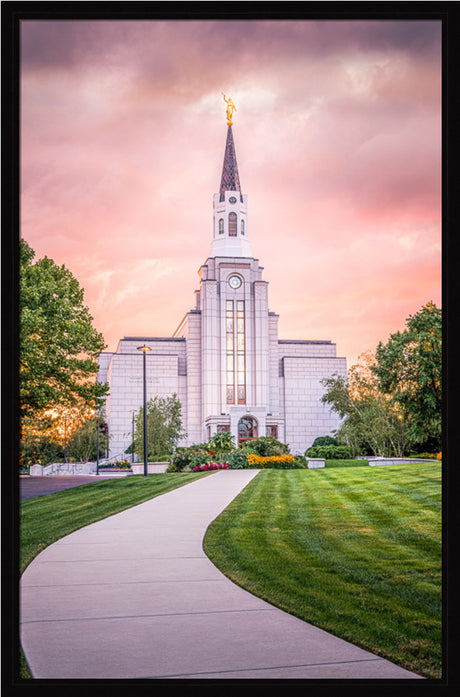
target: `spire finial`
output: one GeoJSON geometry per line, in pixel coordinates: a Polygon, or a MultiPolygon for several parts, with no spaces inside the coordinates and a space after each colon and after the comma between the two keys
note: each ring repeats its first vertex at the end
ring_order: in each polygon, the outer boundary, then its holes
{"type": "Polygon", "coordinates": [[[227,105],[226,116],[227,114],[227,125],[231,126],[233,123],[232,119],[233,111],[237,109],[232,100],[229,96],[228,98],[222,91],[223,98],[227,105]]]}

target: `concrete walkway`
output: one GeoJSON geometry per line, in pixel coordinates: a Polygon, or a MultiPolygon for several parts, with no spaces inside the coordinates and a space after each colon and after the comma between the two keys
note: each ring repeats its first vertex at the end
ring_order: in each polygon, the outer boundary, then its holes
{"type": "Polygon", "coordinates": [[[258,472],[245,470],[233,470],[216,473],[77,531],[48,547],[26,569],[21,581],[21,641],[33,678],[70,679],[86,678],[145,679],[173,678],[244,679],[248,678],[305,679],[357,678],[366,679],[416,679],[420,677],[277,609],[236,586],[217,570],[202,551],[202,540],[207,527],[258,472]]]}

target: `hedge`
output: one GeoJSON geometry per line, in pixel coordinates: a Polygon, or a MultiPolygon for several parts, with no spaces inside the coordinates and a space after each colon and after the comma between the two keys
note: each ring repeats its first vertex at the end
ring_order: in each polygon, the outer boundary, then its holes
{"type": "Polygon", "coordinates": [[[352,456],[351,447],[345,445],[341,446],[327,445],[325,446],[316,446],[308,448],[305,452],[305,457],[329,459],[350,459],[352,456]]]}

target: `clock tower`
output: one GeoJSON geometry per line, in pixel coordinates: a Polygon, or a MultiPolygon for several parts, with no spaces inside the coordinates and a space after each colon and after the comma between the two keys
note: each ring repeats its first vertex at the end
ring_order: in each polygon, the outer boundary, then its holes
{"type": "MultiPolygon", "coordinates": [[[[278,376],[277,360],[270,366],[270,355],[277,356],[277,315],[268,312],[267,282],[262,279],[262,270],[257,259],[253,257],[248,236],[248,220],[247,197],[241,190],[232,127],[228,123],[225,151],[219,191],[213,198],[214,226],[210,255],[199,271],[200,289],[196,293],[200,315],[201,373],[201,416],[202,431],[198,439],[204,441],[218,431],[227,430],[233,434],[236,442],[267,433],[267,426],[271,426],[279,438],[283,438],[283,425],[279,417],[279,389],[277,380],[270,381],[270,373],[278,376]],[[270,352],[270,341],[274,344],[270,352]]],[[[198,419],[189,419],[189,430],[198,419]]]]}

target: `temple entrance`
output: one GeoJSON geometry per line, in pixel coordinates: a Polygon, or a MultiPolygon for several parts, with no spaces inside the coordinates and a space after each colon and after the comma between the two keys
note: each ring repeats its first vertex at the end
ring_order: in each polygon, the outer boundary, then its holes
{"type": "Polygon", "coordinates": [[[238,424],[238,443],[239,445],[244,442],[253,438],[256,438],[258,434],[257,431],[257,423],[254,417],[246,416],[241,418],[238,424]]]}

